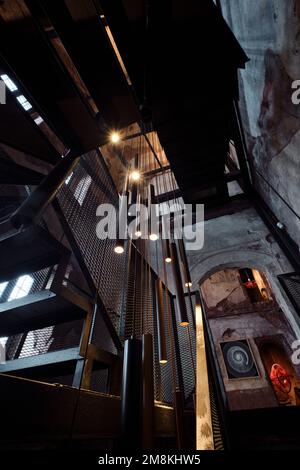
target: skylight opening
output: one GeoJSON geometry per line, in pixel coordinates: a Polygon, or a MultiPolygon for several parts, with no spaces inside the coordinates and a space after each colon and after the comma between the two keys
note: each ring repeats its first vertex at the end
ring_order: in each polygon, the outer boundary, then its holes
{"type": "Polygon", "coordinates": [[[67,185],[68,185],[73,175],[73,172],[66,178],[65,183],[67,185]]]}
{"type": "Polygon", "coordinates": [[[24,276],[19,277],[8,299],[8,301],[10,301],[21,298],[27,295],[28,295],[34,281],[34,280],[31,276],[27,275],[22,275],[24,276]]]}
{"type": "Polygon", "coordinates": [[[17,96],[17,98],[18,101],[25,110],[27,111],[32,108],[32,106],[30,102],[28,101],[24,95],[21,95],[17,96]]]}
{"type": "Polygon", "coordinates": [[[44,122],[43,118],[40,116],[39,116],[35,118],[34,121],[37,125],[39,125],[43,122],[44,122]]]}
{"type": "Polygon", "coordinates": [[[76,188],[74,194],[74,196],[80,205],[82,205],[86,196],[90,185],[92,180],[90,175],[87,176],[81,179],[76,188]]]}
{"type": "Polygon", "coordinates": [[[8,284],[8,282],[3,282],[1,283],[0,284],[0,297],[1,297],[5,290],[8,284]]]}
{"type": "Polygon", "coordinates": [[[0,76],[3,81],[8,89],[12,92],[17,91],[18,89],[18,87],[16,85],[10,78],[7,74],[4,74],[0,76]]]}
{"type": "MultiPolygon", "coordinates": [[[[8,340],[8,337],[1,337],[0,340],[0,346],[1,344],[3,348],[5,348],[7,340],[8,340]]],[[[2,358],[0,354],[0,364],[4,362],[5,361],[3,360],[3,361],[1,360],[2,358]]],[[[3,357],[3,359],[4,359],[6,358],[3,357]]]]}

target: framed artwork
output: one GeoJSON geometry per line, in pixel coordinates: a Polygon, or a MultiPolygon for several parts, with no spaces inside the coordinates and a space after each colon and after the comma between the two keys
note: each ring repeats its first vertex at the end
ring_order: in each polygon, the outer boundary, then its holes
{"type": "Polygon", "coordinates": [[[229,380],[230,379],[238,379],[243,378],[258,377],[259,375],[251,349],[249,344],[247,340],[238,340],[234,341],[222,342],[220,344],[229,380]]]}

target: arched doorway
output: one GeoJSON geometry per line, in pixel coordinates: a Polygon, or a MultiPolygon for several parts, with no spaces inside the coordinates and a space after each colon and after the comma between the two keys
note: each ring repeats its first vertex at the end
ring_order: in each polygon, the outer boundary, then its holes
{"type": "Polygon", "coordinates": [[[279,343],[280,338],[278,342],[267,340],[266,342],[259,346],[259,350],[262,361],[275,393],[279,405],[284,406],[293,406],[300,405],[300,382],[296,372],[283,346],[279,343]]]}

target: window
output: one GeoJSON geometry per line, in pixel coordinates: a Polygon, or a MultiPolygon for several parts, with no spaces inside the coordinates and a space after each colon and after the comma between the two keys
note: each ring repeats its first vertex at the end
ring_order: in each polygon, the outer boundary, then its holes
{"type": "Polygon", "coordinates": [[[34,281],[32,277],[28,275],[24,275],[24,276],[19,277],[14,288],[13,289],[8,299],[8,301],[24,297],[28,294],[31,288],[34,281]]]}
{"type": "Polygon", "coordinates": [[[82,205],[86,196],[88,190],[92,180],[91,177],[92,176],[87,176],[83,178],[82,178],[75,189],[74,196],[77,200],[80,205],[82,205]]]}
{"type": "Polygon", "coordinates": [[[26,111],[32,108],[32,106],[28,100],[26,99],[24,95],[21,95],[17,96],[17,98],[18,101],[21,105],[26,111]]]}
{"type": "Polygon", "coordinates": [[[43,122],[44,122],[43,118],[40,116],[39,116],[35,118],[34,121],[37,125],[39,125],[43,122]]]}
{"type": "Polygon", "coordinates": [[[3,282],[1,283],[0,284],[0,297],[1,297],[5,290],[8,284],[8,282],[3,282]]]}
{"type": "Polygon", "coordinates": [[[2,76],[1,74],[1,78],[4,82],[8,89],[12,92],[17,91],[15,90],[19,90],[18,89],[15,83],[11,80],[7,74],[3,74],[2,76]]]}
{"type": "Polygon", "coordinates": [[[68,185],[73,175],[73,172],[66,178],[65,183],[67,185],[68,185]]]}

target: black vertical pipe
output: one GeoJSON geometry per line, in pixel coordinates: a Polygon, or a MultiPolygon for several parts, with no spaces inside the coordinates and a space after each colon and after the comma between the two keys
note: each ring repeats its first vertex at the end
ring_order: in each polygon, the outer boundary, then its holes
{"type": "Polygon", "coordinates": [[[174,298],[169,293],[169,298],[171,310],[172,326],[172,330],[174,342],[174,345],[176,361],[177,376],[179,389],[181,390],[184,395],[184,384],[182,367],[181,356],[179,340],[178,335],[178,328],[176,318],[175,307],[174,302],[174,298]]]}
{"type": "Polygon", "coordinates": [[[178,257],[177,248],[175,242],[171,242],[170,244],[172,260],[173,275],[176,287],[176,299],[177,301],[179,322],[181,326],[186,326],[189,324],[186,306],[184,293],[182,284],[182,280],[179,261],[178,257]]]}
{"type": "Polygon", "coordinates": [[[154,402],[153,357],[153,348],[152,335],[148,333],[143,335],[142,340],[142,383],[143,389],[142,396],[143,400],[142,407],[142,449],[152,449],[154,445],[154,402]]]}
{"type": "Polygon", "coordinates": [[[170,243],[168,238],[164,240],[165,244],[165,262],[170,263],[172,260],[170,247],[170,243]]]}
{"type": "Polygon", "coordinates": [[[159,228],[158,224],[153,224],[156,220],[156,213],[154,204],[156,203],[155,190],[154,186],[155,185],[151,184],[148,187],[148,236],[152,235],[154,234],[158,236],[159,234],[159,228]]]}
{"type": "Polygon", "coordinates": [[[176,424],[176,428],[177,448],[180,449],[186,449],[187,447],[187,438],[185,421],[184,416],[184,401],[182,392],[180,390],[176,390],[174,394],[174,407],[176,424]]]}
{"type": "Polygon", "coordinates": [[[141,447],[141,406],[142,402],[141,369],[142,350],[141,341],[136,338],[130,338],[125,341],[124,350],[123,373],[122,381],[121,404],[121,448],[132,448],[136,449],[141,447]]]}
{"type": "MultiPolygon", "coordinates": [[[[150,273],[151,279],[151,286],[152,308],[152,315],[155,317],[157,313],[157,309],[156,288],[156,283],[155,278],[152,272],[150,273]]],[[[161,373],[159,363],[158,365],[155,361],[156,382],[157,399],[161,401],[163,400],[162,394],[161,373]]],[[[158,334],[157,326],[157,322],[155,321],[153,322],[154,340],[155,350],[157,350],[158,334]]]]}
{"type": "Polygon", "coordinates": [[[165,328],[165,316],[163,296],[164,294],[162,281],[158,278],[156,281],[156,293],[157,297],[156,314],[157,321],[158,341],[158,348],[159,362],[164,365],[167,361],[167,351],[166,347],[165,328]]]}
{"type": "Polygon", "coordinates": [[[188,262],[186,254],[186,252],[183,240],[181,239],[178,240],[181,260],[184,267],[184,278],[185,286],[187,287],[191,287],[192,285],[189,269],[188,262]]]}

